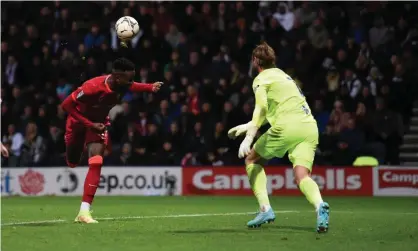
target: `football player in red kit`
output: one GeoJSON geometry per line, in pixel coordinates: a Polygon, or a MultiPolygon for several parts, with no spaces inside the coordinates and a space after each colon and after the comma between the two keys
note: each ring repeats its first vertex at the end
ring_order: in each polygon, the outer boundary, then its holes
{"type": "Polygon", "coordinates": [[[85,180],[82,201],[79,213],[74,221],[84,223],[98,223],[92,218],[90,208],[100,180],[101,168],[103,164],[103,155],[106,147],[108,147],[108,137],[107,128],[110,124],[108,114],[111,108],[120,102],[122,98],[127,91],[138,92],[158,92],[163,82],[158,82],[151,84],[137,83],[133,81],[135,73],[135,66],[131,61],[121,58],[114,61],[111,74],[90,79],[86,82],[63,101],[62,107],[68,114],[66,125],[65,141],[66,145],[66,158],[68,166],[72,168],[76,167],[79,163],[85,149],[87,149],[89,169],[85,180]]]}

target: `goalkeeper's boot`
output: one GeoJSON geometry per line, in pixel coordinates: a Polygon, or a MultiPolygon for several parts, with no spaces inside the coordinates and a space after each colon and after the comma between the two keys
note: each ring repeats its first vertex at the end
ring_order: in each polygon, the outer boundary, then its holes
{"type": "Polygon", "coordinates": [[[250,228],[257,228],[266,223],[273,223],[275,219],[275,214],[272,208],[270,208],[270,209],[264,212],[261,211],[257,213],[256,217],[252,220],[247,223],[247,226],[250,228]]]}
{"type": "Polygon", "coordinates": [[[329,225],[329,213],[330,215],[329,208],[329,204],[325,202],[322,202],[319,207],[317,213],[317,229],[316,229],[318,233],[325,233],[328,231],[329,225]]]}
{"type": "Polygon", "coordinates": [[[84,223],[89,224],[94,223],[98,223],[98,221],[97,221],[92,218],[91,211],[87,210],[80,210],[79,213],[75,219],[74,222],[79,223],[84,223]]]}

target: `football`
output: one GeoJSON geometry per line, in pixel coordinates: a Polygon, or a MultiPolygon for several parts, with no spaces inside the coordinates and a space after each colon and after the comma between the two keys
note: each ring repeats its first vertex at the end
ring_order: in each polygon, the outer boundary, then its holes
{"type": "Polygon", "coordinates": [[[139,31],[139,25],[137,21],[132,17],[128,16],[123,16],[125,17],[122,17],[117,21],[115,25],[115,29],[117,33],[117,35],[122,41],[126,41],[131,39],[137,35],[139,31]]]}

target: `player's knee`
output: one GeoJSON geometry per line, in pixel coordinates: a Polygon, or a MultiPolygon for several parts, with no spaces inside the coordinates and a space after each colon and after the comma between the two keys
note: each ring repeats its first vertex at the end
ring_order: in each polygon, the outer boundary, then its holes
{"type": "Polygon", "coordinates": [[[309,169],[303,166],[296,165],[293,170],[296,184],[299,185],[300,182],[305,178],[310,175],[309,169]]]}
{"type": "Polygon", "coordinates": [[[71,168],[75,168],[79,163],[81,158],[81,154],[72,154],[67,151],[66,162],[68,166],[69,167],[71,168]]]}
{"type": "Polygon", "coordinates": [[[98,143],[94,142],[96,143],[90,143],[88,146],[89,152],[89,156],[91,157],[99,155],[102,156],[104,153],[105,147],[103,143],[98,143]]]}
{"type": "Polygon", "coordinates": [[[252,164],[258,164],[262,165],[264,164],[264,160],[256,153],[254,149],[252,149],[249,155],[246,156],[245,161],[246,166],[252,164]]]}
{"type": "Polygon", "coordinates": [[[251,164],[254,164],[255,161],[249,156],[248,155],[245,159],[245,165],[247,166],[251,164]]]}
{"type": "Polygon", "coordinates": [[[248,154],[250,155],[246,156],[245,161],[246,166],[251,164],[255,164],[257,160],[257,158],[255,158],[253,154],[248,154]]]}
{"type": "Polygon", "coordinates": [[[77,165],[76,163],[71,161],[67,159],[66,162],[68,167],[73,168],[77,167],[78,163],[77,165]]]}

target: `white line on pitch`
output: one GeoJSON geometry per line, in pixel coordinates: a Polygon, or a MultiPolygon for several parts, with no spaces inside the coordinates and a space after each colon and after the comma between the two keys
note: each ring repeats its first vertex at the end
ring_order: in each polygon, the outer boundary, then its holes
{"type": "MultiPolygon", "coordinates": [[[[110,221],[114,221],[132,219],[144,219],[167,218],[181,218],[204,217],[229,216],[233,216],[248,215],[255,214],[255,212],[235,212],[231,213],[227,213],[189,214],[162,215],[146,216],[132,216],[110,217],[100,217],[95,219],[99,220],[110,221]]],[[[42,224],[55,223],[65,223],[72,222],[69,220],[58,219],[56,220],[29,221],[2,223],[1,226],[7,226],[30,225],[42,224]]],[[[418,215],[418,212],[385,212],[367,211],[363,211],[360,213],[372,214],[386,214],[409,215],[418,215]]],[[[289,210],[285,211],[274,211],[278,214],[295,213],[307,213],[310,211],[296,211],[289,210]]],[[[359,213],[358,211],[331,211],[331,214],[335,213],[340,214],[352,214],[359,213]]],[[[313,211],[310,212],[313,213],[313,211]]]]}
{"type": "MultiPolygon", "coordinates": [[[[110,217],[94,218],[98,220],[113,221],[129,219],[142,219],[165,218],[181,218],[200,217],[229,216],[233,216],[246,215],[255,214],[255,212],[237,212],[233,213],[223,213],[201,214],[188,214],[166,215],[144,216],[128,216],[114,217],[110,217]]],[[[9,226],[26,225],[30,225],[54,223],[62,223],[71,222],[68,220],[44,220],[42,221],[28,221],[4,223],[0,226],[9,226]]],[[[297,213],[300,211],[276,211],[274,212],[280,214],[289,213],[297,213]]]]}

